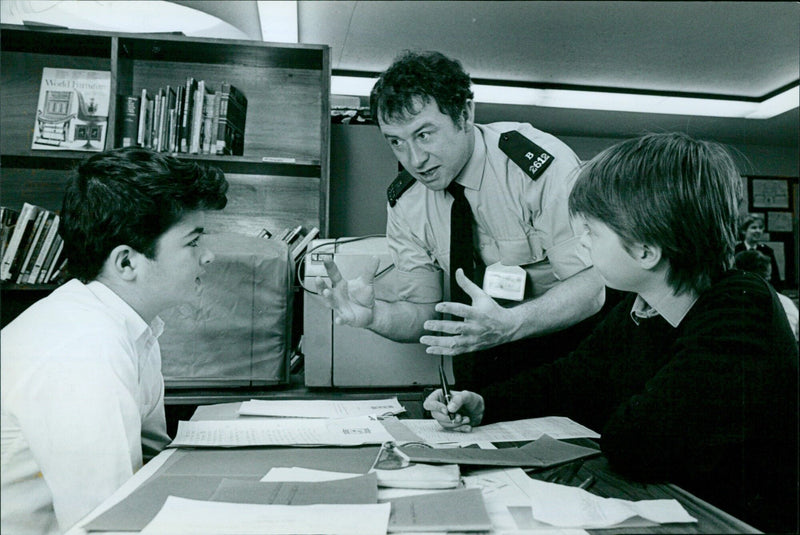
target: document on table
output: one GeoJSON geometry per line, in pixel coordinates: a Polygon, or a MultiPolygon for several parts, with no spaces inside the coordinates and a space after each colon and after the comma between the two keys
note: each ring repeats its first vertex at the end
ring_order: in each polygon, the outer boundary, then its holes
{"type": "Polygon", "coordinates": [[[433,443],[472,443],[480,441],[493,442],[501,442],[535,440],[546,434],[555,439],[580,438],[600,438],[599,434],[581,425],[566,417],[546,417],[494,423],[488,425],[475,427],[468,433],[444,430],[435,420],[428,419],[419,420],[415,419],[403,420],[398,421],[426,442],[433,443]]]}
{"type": "Polygon", "coordinates": [[[218,421],[180,421],[175,438],[169,447],[231,447],[293,445],[323,445],[352,446],[368,444],[379,444],[394,440],[376,417],[363,416],[354,418],[330,419],[307,419],[291,418],[269,419],[264,418],[218,421]]]}
{"type": "Polygon", "coordinates": [[[571,444],[554,439],[547,435],[543,435],[538,439],[518,448],[487,449],[473,448],[422,448],[414,446],[401,447],[400,449],[411,461],[426,463],[453,463],[461,465],[506,466],[545,468],[552,467],[579,459],[599,455],[601,450],[571,444]]]}
{"type": "Polygon", "coordinates": [[[531,506],[534,519],[552,526],[569,528],[600,529],[617,525],[636,516],[658,524],[669,523],[692,523],[698,520],[690,516],[677,500],[667,499],[632,501],[613,498],[602,498],[580,488],[531,479],[528,483],[527,493],[531,499],[531,506]]]}
{"type": "Polygon", "coordinates": [[[386,535],[391,508],[390,503],[353,505],[349,504],[296,506],[292,505],[270,505],[215,502],[187,499],[170,496],[156,516],[140,533],[146,535],[336,535],[344,533],[351,535],[386,535]]]}
{"type": "Polygon", "coordinates": [[[255,416],[313,418],[342,418],[373,415],[380,416],[401,414],[405,410],[395,397],[381,400],[252,400],[243,402],[238,412],[240,415],[255,416]]]}

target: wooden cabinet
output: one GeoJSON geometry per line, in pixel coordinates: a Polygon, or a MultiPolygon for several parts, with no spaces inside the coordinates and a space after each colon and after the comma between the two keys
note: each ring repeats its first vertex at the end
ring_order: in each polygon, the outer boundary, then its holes
{"type": "Polygon", "coordinates": [[[205,81],[212,89],[227,81],[241,90],[248,100],[243,156],[227,156],[176,154],[179,158],[200,160],[221,167],[230,182],[228,207],[211,217],[210,227],[222,231],[256,235],[263,227],[275,234],[290,226],[319,227],[322,238],[328,235],[330,109],[329,104],[330,64],[328,45],[275,44],[252,41],[194,38],[170,34],[131,34],[34,28],[0,24],[0,74],[2,98],[0,109],[0,155],[2,190],[0,204],[19,209],[25,201],[53,210],[60,210],[63,187],[70,167],[91,153],[71,151],[30,150],[42,72],[44,66],[111,71],[111,97],[106,149],[120,146],[121,111],[119,97],[140,94],[143,87],[153,92],[163,86],[184,84],[188,75],[205,81]]]}

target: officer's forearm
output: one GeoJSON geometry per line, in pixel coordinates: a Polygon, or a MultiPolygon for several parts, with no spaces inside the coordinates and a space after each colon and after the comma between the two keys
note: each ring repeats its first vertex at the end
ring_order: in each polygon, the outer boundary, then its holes
{"type": "Polygon", "coordinates": [[[533,336],[539,336],[564,329],[585,319],[599,311],[605,300],[604,282],[594,268],[589,268],[570,277],[537,298],[525,302],[512,309],[517,316],[518,327],[512,339],[517,340],[533,336]]]}
{"type": "Polygon", "coordinates": [[[398,342],[418,342],[420,337],[426,332],[423,327],[425,321],[434,318],[438,315],[435,311],[435,303],[427,304],[420,304],[403,301],[391,302],[376,300],[372,324],[368,328],[375,333],[398,342]]]}

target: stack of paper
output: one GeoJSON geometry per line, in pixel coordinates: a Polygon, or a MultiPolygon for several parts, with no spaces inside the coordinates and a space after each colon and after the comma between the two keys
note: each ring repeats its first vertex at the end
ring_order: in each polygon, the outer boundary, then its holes
{"type": "Polygon", "coordinates": [[[394,439],[375,417],[363,416],[354,418],[328,419],[308,419],[292,418],[270,419],[244,419],[221,421],[180,421],[176,436],[169,447],[230,447],[292,445],[324,445],[353,446],[367,444],[381,444],[394,439]]]}
{"type": "Polygon", "coordinates": [[[243,402],[238,412],[240,415],[257,416],[309,418],[343,418],[363,416],[382,416],[399,414],[406,411],[395,397],[380,400],[254,400],[243,402]]]}

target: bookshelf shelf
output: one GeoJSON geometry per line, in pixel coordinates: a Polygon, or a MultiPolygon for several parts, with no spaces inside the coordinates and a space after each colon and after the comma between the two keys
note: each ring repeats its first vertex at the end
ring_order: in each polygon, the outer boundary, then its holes
{"type": "MultiPolygon", "coordinates": [[[[305,45],[188,37],[174,34],[134,34],[56,29],[0,24],[0,78],[4,104],[0,109],[0,153],[2,205],[17,210],[26,202],[54,211],[60,210],[63,188],[70,169],[92,152],[31,149],[41,79],[44,67],[109,71],[112,78],[105,149],[121,146],[122,97],[141,94],[142,89],[154,92],[164,86],[179,87],[190,75],[216,89],[225,81],[239,89],[248,100],[242,156],[175,153],[176,157],[216,165],[225,172],[231,184],[227,209],[210,217],[209,225],[221,232],[237,232],[256,235],[263,227],[276,234],[289,227],[319,228],[321,237],[328,235],[329,176],[330,84],[330,51],[327,45],[305,45]]],[[[49,286],[4,285],[0,286],[5,302],[21,292],[52,290],[49,286]]]]}

